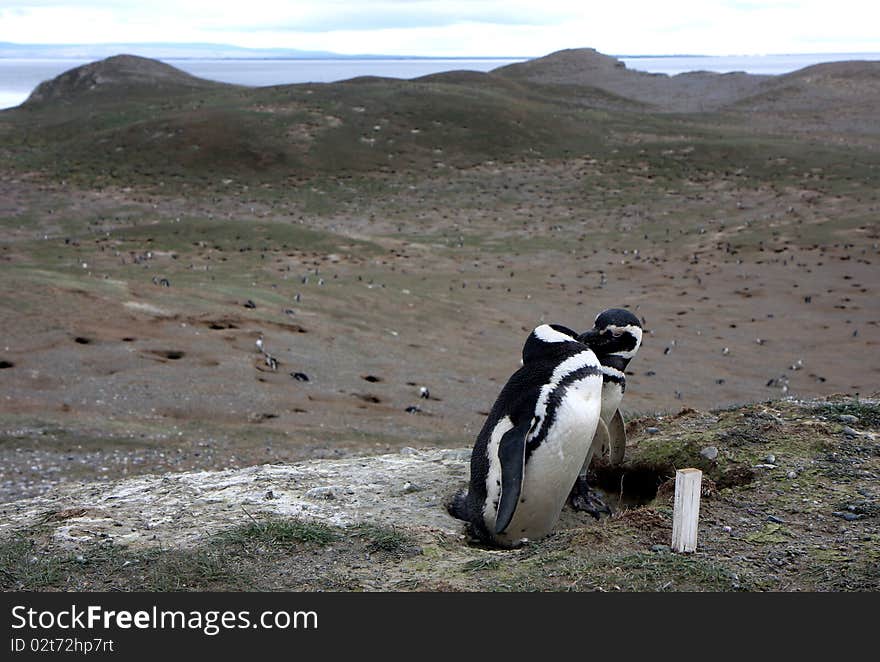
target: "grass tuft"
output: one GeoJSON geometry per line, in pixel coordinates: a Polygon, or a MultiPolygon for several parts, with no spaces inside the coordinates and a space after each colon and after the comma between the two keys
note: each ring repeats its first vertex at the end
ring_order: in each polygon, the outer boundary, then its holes
{"type": "Polygon", "coordinates": [[[324,523],[308,522],[296,519],[285,519],[273,517],[262,521],[240,526],[224,532],[218,536],[217,542],[238,543],[244,545],[290,546],[303,543],[323,546],[339,539],[339,533],[324,523]]]}
{"type": "Polygon", "coordinates": [[[370,524],[361,524],[354,528],[354,536],[362,538],[366,543],[368,551],[375,552],[383,552],[395,554],[401,554],[411,551],[416,544],[409,536],[395,527],[381,526],[370,524]]]}

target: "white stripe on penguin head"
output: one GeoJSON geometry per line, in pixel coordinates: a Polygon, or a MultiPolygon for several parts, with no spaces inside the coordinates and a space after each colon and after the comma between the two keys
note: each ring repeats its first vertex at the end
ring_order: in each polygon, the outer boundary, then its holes
{"type": "Polygon", "coordinates": [[[553,329],[549,324],[544,324],[535,328],[533,332],[536,337],[543,342],[552,343],[567,342],[575,340],[573,337],[553,329]]]}

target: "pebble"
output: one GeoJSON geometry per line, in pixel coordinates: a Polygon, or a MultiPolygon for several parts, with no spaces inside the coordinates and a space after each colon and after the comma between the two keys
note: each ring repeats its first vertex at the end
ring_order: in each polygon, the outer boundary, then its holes
{"type": "Polygon", "coordinates": [[[651,434],[651,435],[659,433],[659,429],[655,427],[649,427],[645,430],[647,434],[651,434]]]}
{"type": "Polygon", "coordinates": [[[321,486],[307,490],[305,494],[306,498],[317,498],[329,500],[335,499],[339,490],[336,486],[321,486]]]}
{"type": "Polygon", "coordinates": [[[727,533],[733,532],[732,531],[732,527],[728,525],[726,525],[722,527],[722,530],[727,533]]]}
{"type": "Polygon", "coordinates": [[[656,544],[651,546],[651,551],[660,553],[667,552],[671,551],[671,547],[668,545],[660,544],[656,544]]]}
{"type": "Polygon", "coordinates": [[[713,461],[718,457],[718,451],[717,447],[713,446],[709,446],[704,448],[700,451],[700,455],[708,460],[713,461]]]}
{"type": "Polygon", "coordinates": [[[855,521],[861,519],[862,515],[850,512],[844,512],[836,511],[831,514],[840,517],[846,521],[855,521]]]}
{"type": "Polygon", "coordinates": [[[441,454],[441,459],[445,461],[469,461],[471,457],[471,450],[446,450],[441,454]]]}
{"type": "Polygon", "coordinates": [[[399,453],[405,455],[414,455],[418,453],[418,450],[414,448],[410,447],[404,447],[400,449],[399,453]]]}
{"type": "Polygon", "coordinates": [[[855,425],[859,423],[858,417],[848,414],[843,414],[838,417],[838,421],[851,425],[855,425]]]}
{"type": "Polygon", "coordinates": [[[848,426],[845,426],[842,431],[844,435],[851,438],[861,436],[861,433],[848,426]]]}
{"type": "Polygon", "coordinates": [[[790,479],[798,478],[797,477],[797,472],[792,470],[787,473],[787,477],[790,479]]]}
{"type": "Polygon", "coordinates": [[[776,458],[774,454],[769,454],[764,458],[764,462],[768,463],[769,464],[775,464],[776,462],[776,458]]]}
{"type": "Polygon", "coordinates": [[[767,518],[768,521],[775,523],[781,524],[786,523],[782,519],[772,515],[769,515],[767,518]]]}

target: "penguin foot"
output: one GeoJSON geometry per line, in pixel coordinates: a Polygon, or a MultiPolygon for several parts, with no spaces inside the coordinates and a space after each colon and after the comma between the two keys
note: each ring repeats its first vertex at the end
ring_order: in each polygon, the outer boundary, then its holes
{"type": "Polygon", "coordinates": [[[598,520],[603,516],[610,516],[613,512],[596,491],[591,488],[585,476],[579,476],[576,481],[569,496],[569,501],[572,507],[577,511],[586,512],[598,520]]]}
{"type": "Polygon", "coordinates": [[[467,491],[463,489],[454,494],[446,500],[444,504],[447,511],[454,518],[465,521],[469,521],[469,514],[467,506],[467,491]]]}

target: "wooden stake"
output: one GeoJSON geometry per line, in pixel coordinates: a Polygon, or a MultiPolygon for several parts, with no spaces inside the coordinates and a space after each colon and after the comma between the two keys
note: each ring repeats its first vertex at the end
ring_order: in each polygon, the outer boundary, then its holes
{"type": "Polygon", "coordinates": [[[696,550],[701,486],[702,473],[699,469],[689,468],[676,471],[672,541],[672,549],[677,552],[692,552],[696,550]]]}

